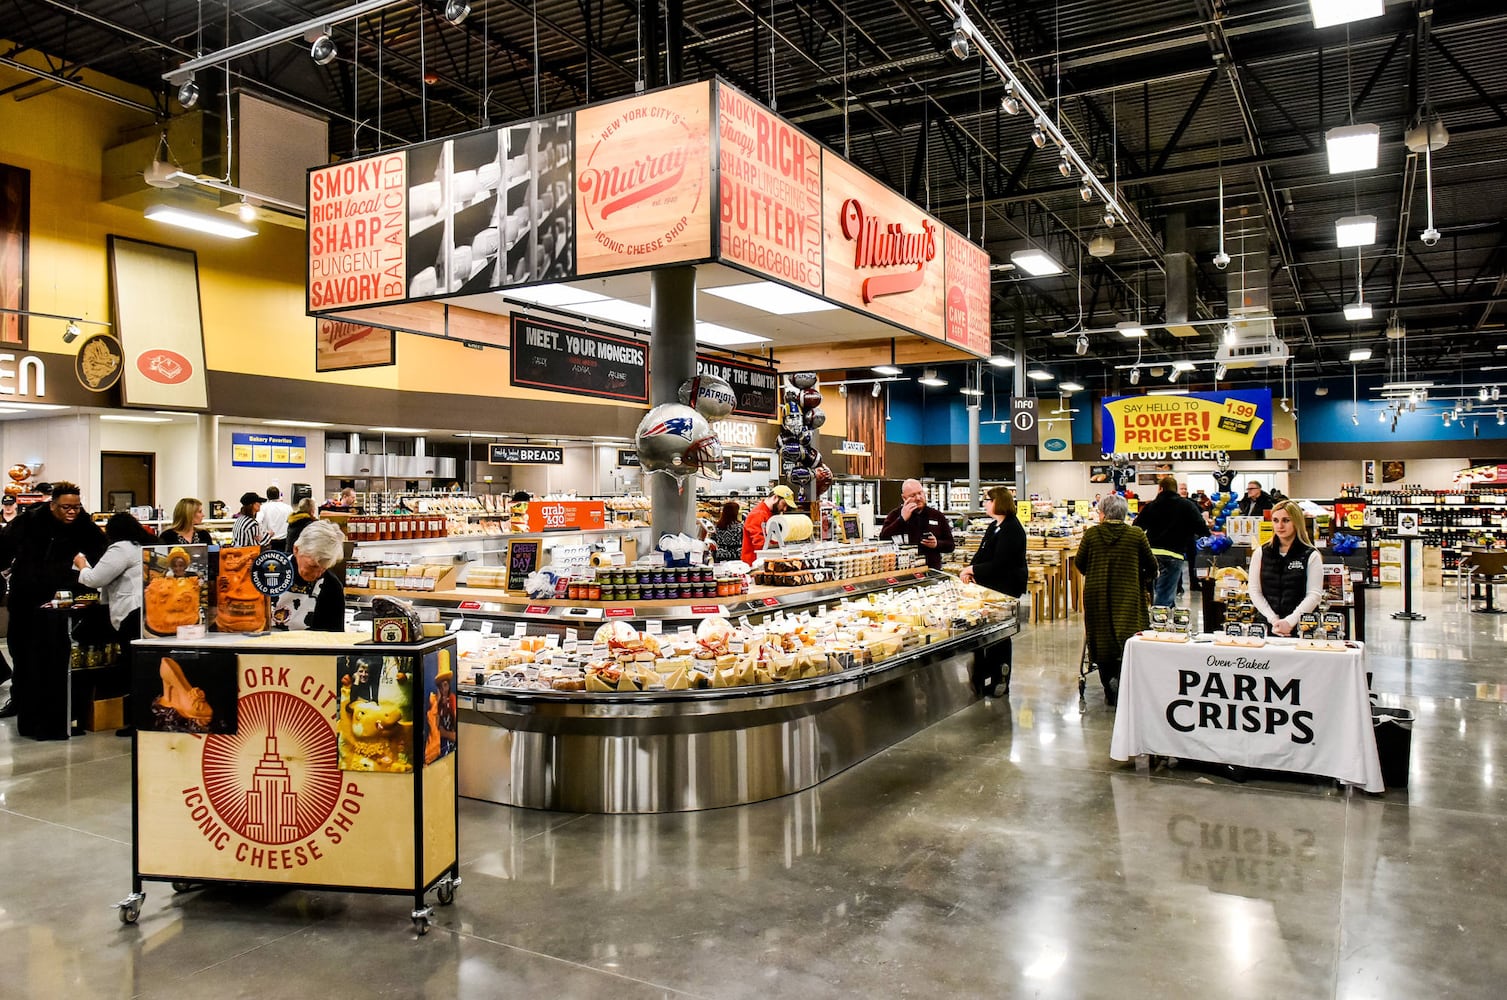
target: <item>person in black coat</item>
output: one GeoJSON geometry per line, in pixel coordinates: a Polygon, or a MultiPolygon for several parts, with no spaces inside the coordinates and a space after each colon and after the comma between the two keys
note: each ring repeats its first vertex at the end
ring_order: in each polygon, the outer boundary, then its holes
{"type": "MultiPolygon", "coordinates": [[[[1027,543],[1025,531],[1017,517],[1016,503],[1009,489],[1001,486],[991,489],[986,496],[985,511],[993,520],[971,562],[960,574],[960,579],[1018,598],[1026,592],[1028,576],[1026,556],[1027,543]]],[[[975,653],[973,684],[981,695],[999,697],[1008,692],[1008,677],[1012,664],[1013,644],[1008,637],[975,653]]]]}
{"type": "Polygon", "coordinates": [[[1176,478],[1164,475],[1158,482],[1159,492],[1154,499],[1142,507],[1133,524],[1145,531],[1158,565],[1158,574],[1154,589],[1153,604],[1171,607],[1176,603],[1178,587],[1196,538],[1209,535],[1209,528],[1197,506],[1189,499],[1178,495],[1176,478]]]}
{"type": "Polygon", "coordinates": [[[65,708],[69,680],[66,650],[60,652],[47,640],[52,631],[41,607],[59,591],[75,591],[78,585],[74,557],[81,553],[93,564],[109,545],[104,534],[83,509],[78,486],[67,482],[54,483],[49,504],[40,504],[18,516],[0,536],[0,567],[11,568],[8,644],[15,662],[10,701],[0,710],[0,716],[18,715],[18,733],[36,739],[67,739],[70,730],[65,708]]]}

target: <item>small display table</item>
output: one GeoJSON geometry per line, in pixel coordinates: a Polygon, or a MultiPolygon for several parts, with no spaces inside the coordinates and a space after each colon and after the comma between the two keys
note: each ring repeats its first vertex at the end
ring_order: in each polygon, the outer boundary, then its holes
{"type": "Polygon", "coordinates": [[[434,889],[441,904],[451,903],[458,884],[454,638],[441,637],[408,644],[374,644],[353,633],[288,632],[252,636],[214,635],[197,641],[141,640],[133,646],[133,892],[118,905],[123,924],[137,922],[147,880],[171,881],[175,892],[215,883],[259,883],[301,888],[412,895],[412,926],[424,935],[432,915],[424,894],[434,889]]]}

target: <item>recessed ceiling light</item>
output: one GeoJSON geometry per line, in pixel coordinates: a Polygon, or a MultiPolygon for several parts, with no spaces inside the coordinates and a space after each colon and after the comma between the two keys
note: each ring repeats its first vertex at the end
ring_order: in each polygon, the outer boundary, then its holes
{"type": "Polygon", "coordinates": [[[1340,218],[1336,222],[1337,247],[1360,247],[1372,245],[1376,240],[1377,218],[1373,215],[1360,215],[1340,218]]]}
{"type": "Polygon", "coordinates": [[[876,365],[871,367],[872,371],[878,374],[886,376],[897,376],[902,373],[902,369],[893,365],[883,365],[876,365]]]}
{"type": "Polygon", "coordinates": [[[1129,339],[1133,339],[1145,337],[1147,333],[1145,329],[1140,323],[1128,321],[1117,323],[1116,327],[1122,337],[1129,339]]]}
{"type": "Polygon", "coordinates": [[[699,342],[723,347],[770,342],[769,338],[712,323],[698,322],[695,326],[695,339],[699,342]]]}
{"type": "Polygon", "coordinates": [[[570,310],[585,315],[607,321],[641,329],[648,329],[650,322],[650,311],[647,306],[612,298],[569,304],[570,310]]]}
{"type": "Polygon", "coordinates": [[[505,298],[527,303],[545,306],[563,306],[605,300],[607,296],[594,292],[564,284],[545,284],[526,288],[505,290],[497,293],[505,298]]]}
{"type": "Polygon", "coordinates": [[[1359,362],[1369,360],[1372,356],[1372,350],[1369,348],[1359,348],[1350,350],[1348,360],[1352,362],[1359,362]]]}
{"type": "Polygon", "coordinates": [[[796,289],[769,281],[760,281],[751,283],[704,288],[704,293],[735,302],[776,315],[790,315],[833,310],[841,307],[796,289]]]}
{"type": "Polygon", "coordinates": [[[137,415],[118,414],[104,414],[100,416],[100,421],[135,423],[162,423],[171,422],[168,417],[137,415]]]}
{"type": "Polygon", "coordinates": [[[1012,357],[1001,355],[994,355],[988,358],[988,363],[992,366],[999,368],[1014,368],[1016,363],[1012,357]]]}
{"type": "Polygon", "coordinates": [[[1328,155],[1329,172],[1333,174],[1374,169],[1378,164],[1379,141],[1379,126],[1370,123],[1333,128],[1326,132],[1325,138],[1328,155]]]}
{"type": "Polygon", "coordinates": [[[312,428],[327,428],[334,425],[327,422],[310,421],[286,419],[270,419],[262,421],[262,425],[312,428]]]}
{"type": "Polygon", "coordinates": [[[1025,271],[1032,276],[1047,276],[1061,273],[1064,269],[1052,256],[1037,248],[1030,248],[1012,252],[1011,261],[1015,266],[1025,271]]]}
{"type": "Polygon", "coordinates": [[[1074,381],[1065,381],[1059,383],[1058,390],[1069,393],[1083,391],[1084,386],[1074,381]]]}
{"type": "Polygon", "coordinates": [[[1037,369],[1032,369],[1026,372],[1027,377],[1037,381],[1049,381],[1054,379],[1054,376],[1048,371],[1037,369]]]}
{"type": "Polygon", "coordinates": [[[1376,17],[1384,14],[1384,0],[1309,0],[1314,28],[1319,29],[1376,17]]]}
{"type": "Polygon", "coordinates": [[[233,239],[241,239],[256,236],[258,232],[237,222],[222,218],[218,218],[161,205],[153,205],[144,210],[145,217],[154,221],[210,235],[233,239]]]}

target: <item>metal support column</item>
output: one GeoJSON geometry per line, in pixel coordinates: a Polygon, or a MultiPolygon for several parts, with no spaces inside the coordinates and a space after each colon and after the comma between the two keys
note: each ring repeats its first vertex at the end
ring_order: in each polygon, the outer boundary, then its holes
{"type": "MultiPolygon", "coordinates": [[[[982,396],[968,396],[965,404],[968,418],[968,469],[970,500],[969,513],[981,511],[982,507],[980,484],[980,423],[982,396]]],[[[973,387],[982,388],[982,367],[976,361],[973,366],[973,387]]]]}
{"type": "MultiPolygon", "coordinates": [[[[651,401],[653,405],[676,402],[679,386],[696,374],[695,310],[696,274],[694,266],[655,269],[651,274],[650,323],[651,401]]],[[[685,478],[683,491],[675,479],[663,474],[644,476],[648,479],[654,537],[682,532],[695,536],[695,475],[685,478]]]]}
{"type": "MultiPolygon", "coordinates": [[[[1018,323],[1014,344],[1014,349],[1016,364],[1013,370],[1013,386],[1012,397],[1024,398],[1026,391],[1026,378],[1025,335],[1018,323]]],[[[1026,446],[1016,444],[1014,451],[1015,496],[1018,503],[1029,503],[1028,482],[1026,468],[1026,446]]]]}

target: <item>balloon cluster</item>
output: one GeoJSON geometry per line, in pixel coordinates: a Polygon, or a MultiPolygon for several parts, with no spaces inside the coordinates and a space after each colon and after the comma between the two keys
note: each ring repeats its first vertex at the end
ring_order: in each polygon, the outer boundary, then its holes
{"type": "Polygon", "coordinates": [[[721,443],[709,423],[727,416],[736,405],[736,394],[725,380],[713,375],[699,375],[682,384],[679,390],[680,403],[663,403],[652,408],[641,421],[635,433],[635,443],[641,466],[647,474],[659,473],[672,476],[683,490],[685,480],[698,473],[712,479],[720,479],[726,460],[721,443]]]}
{"type": "Polygon", "coordinates": [[[1228,536],[1221,534],[1216,534],[1199,538],[1196,543],[1196,547],[1214,554],[1218,554],[1225,551],[1231,547],[1232,543],[1228,536]]]}
{"type": "Polygon", "coordinates": [[[1217,530],[1222,530],[1228,517],[1237,515],[1239,501],[1234,493],[1224,493],[1216,492],[1211,497],[1214,507],[1213,527],[1217,530]]]}
{"type": "Polygon", "coordinates": [[[818,375],[813,372],[800,372],[791,375],[783,391],[782,424],[779,434],[778,448],[786,476],[796,493],[799,503],[806,503],[827,491],[832,484],[833,475],[816,446],[817,432],[825,423],[826,415],[821,406],[823,398],[818,388],[818,375]]]}
{"type": "Polygon", "coordinates": [[[1358,536],[1342,533],[1334,535],[1330,541],[1330,549],[1334,554],[1343,556],[1353,553],[1360,544],[1361,540],[1358,536]]]}

